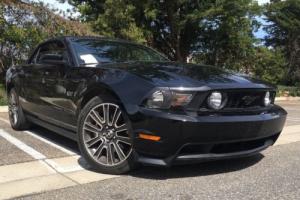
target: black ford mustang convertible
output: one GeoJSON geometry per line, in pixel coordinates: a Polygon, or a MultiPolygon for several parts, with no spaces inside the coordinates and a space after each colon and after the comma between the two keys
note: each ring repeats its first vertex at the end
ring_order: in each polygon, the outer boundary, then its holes
{"type": "Polygon", "coordinates": [[[240,157],[253,155],[274,144],[282,130],[286,119],[286,111],[274,104],[275,90],[273,86],[259,80],[225,71],[215,67],[171,62],[162,55],[154,50],[146,47],[125,41],[93,37],[63,37],[49,40],[39,45],[25,64],[11,67],[7,72],[6,78],[9,101],[9,114],[11,125],[15,130],[23,130],[29,128],[32,123],[43,126],[78,142],[82,155],[93,168],[102,172],[116,174],[124,173],[133,168],[139,163],[151,165],[167,166],[178,164],[240,157]]]}

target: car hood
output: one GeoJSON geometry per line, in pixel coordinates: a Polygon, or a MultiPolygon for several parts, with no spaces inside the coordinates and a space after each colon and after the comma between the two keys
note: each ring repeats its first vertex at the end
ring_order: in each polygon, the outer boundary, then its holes
{"type": "Polygon", "coordinates": [[[273,86],[267,83],[257,79],[244,75],[239,75],[235,73],[229,72],[216,67],[203,65],[188,64],[184,63],[168,62],[133,62],[129,63],[122,63],[115,65],[118,68],[140,77],[150,82],[156,86],[161,87],[185,87],[189,88],[200,87],[198,88],[205,87],[206,89],[231,88],[273,88],[273,86]]]}

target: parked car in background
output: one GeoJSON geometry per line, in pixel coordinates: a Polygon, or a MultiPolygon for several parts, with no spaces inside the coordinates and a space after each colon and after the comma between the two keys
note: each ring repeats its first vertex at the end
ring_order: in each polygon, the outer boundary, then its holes
{"type": "Polygon", "coordinates": [[[275,143],[283,128],[287,114],[285,110],[274,104],[275,89],[272,85],[256,79],[235,74],[215,67],[172,62],[164,56],[150,48],[127,41],[94,37],[62,37],[49,40],[39,45],[25,64],[11,67],[7,72],[6,79],[6,84],[9,100],[9,116],[12,127],[17,130],[27,129],[32,124],[40,125],[60,134],[77,141],[82,155],[94,169],[105,173],[118,174],[126,172],[132,169],[139,163],[150,165],[169,166],[176,164],[189,163],[248,156],[258,153],[275,143]]]}

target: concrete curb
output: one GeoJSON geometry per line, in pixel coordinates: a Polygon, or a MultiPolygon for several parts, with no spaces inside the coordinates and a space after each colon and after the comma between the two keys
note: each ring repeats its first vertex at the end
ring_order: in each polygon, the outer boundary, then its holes
{"type": "Polygon", "coordinates": [[[277,97],[276,96],[275,101],[300,101],[300,97],[277,97]]]}
{"type": "Polygon", "coordinates": [[[0,106],[0,113],[3,112],[8,112],[8,106],[0,106]]]}

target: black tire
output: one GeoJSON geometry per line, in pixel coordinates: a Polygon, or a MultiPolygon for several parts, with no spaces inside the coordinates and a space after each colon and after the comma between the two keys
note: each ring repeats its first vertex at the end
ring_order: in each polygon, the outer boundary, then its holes
{"type": "Polygon", "coordinates": [[[9,118],[11,126],[14,130],[24,130],[29,129],[31,124],[27,120],[22,108],[19,102],[19,97],[15,89],[13,88],[9,91],[8,96],[8,100],[9,114],[9,118]]]}
{"type": "MultiPolygon", "coordinates": [[[[109,96],[96,96],[89,101],[84,107],[81,112],[78,123],[78,142],[80,151],[82,155],[87,162],[94,170],[102,173],[115,174],[122,174],[127,172],[137,167],[136,157],[134,151],[132,143],[133,139],[131,125],[130,121],[126,113],[120,104],[113,98],[109,96]],[[119,141],[119,140],[114,138],[119,136],[119,129],[115,129],[109,130],[107,127],[107,121],[109,125],[110,118],[115,119],[117,109],[121,112],[120,116],[117,120],[121,117],[125,121],[121,123],[126,124],[126,130],[123,134],[128,134],[126,139],[130,139],[131,143],[131,149],[129,150],[130,145],[119,141]],[[100,121],[96,122],[91,116],[94,110],[97,112],[99,119],[103,120],[102,123],[103,126],[99,126],[100,121]],[[111,109],[116,109],[114,115],[109,117],[105,121],[104,111],[106,108],[110,114],[111,109]],[[97,126],[97,133],[90,131],[86,129],[87,124],[91,124],[92,122],[94,127],[97,126]],[[97,140],[101,139],[101,140],[94,144],[95,146],[91,145],[93,142],[88,143],[88,141],[97,140]],[[113,134],[112,138],[107,139],[109,132],[113,134]],[[108,148],[110,149],[111,155],[116,156],[114,157],[108,156],[108,148]],[[109,162],[108,157],[112,158],[110,160],[114,165],[109,166],[109,162]],[[116,104],[119,107],[108,107],[116,104]],[[100,112],[103,107],[103,116],[100,112]],[[125,152],[127,144],[127,150],[128,156],[125,152]],[[115,164],[113,163],[117,160],[119,163],[115,164]],[[99,154],[106,154],[107,157],[99,154]],[[118,148],[114,145],[118,144],[118,148]],[[104,106],[108,104],[107,108],[104,106]],[[107,148],[104,148],[105,144],[107,148]],[[120,154],[120,148],[122,151],[120,154]],[[105,158],[107,162],[105,164],[105,158]],[[125,159],[122,161],[120,160],[125,159]]],[[[113,123],[113,119],[110,127],[117,123],[113,123]]]]}

